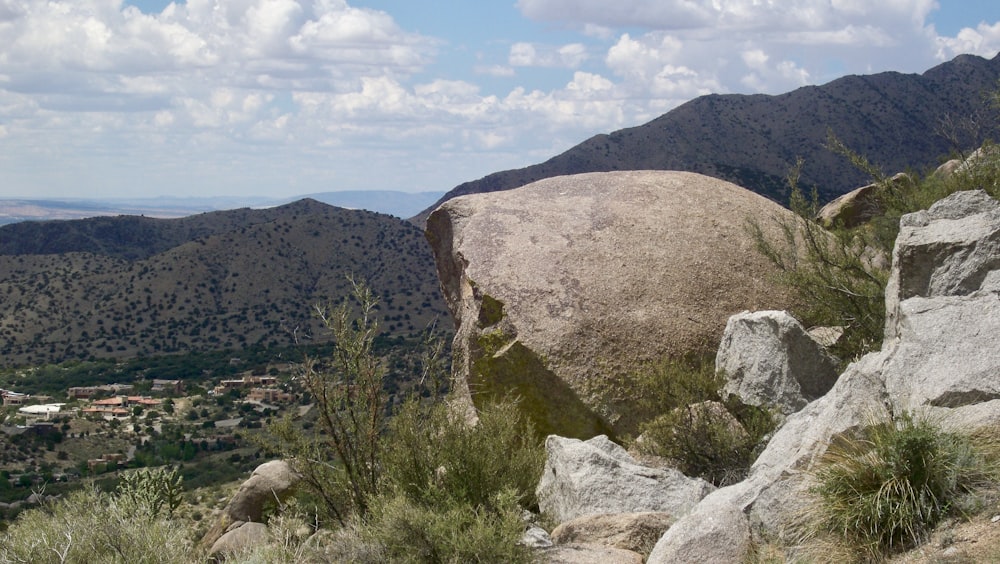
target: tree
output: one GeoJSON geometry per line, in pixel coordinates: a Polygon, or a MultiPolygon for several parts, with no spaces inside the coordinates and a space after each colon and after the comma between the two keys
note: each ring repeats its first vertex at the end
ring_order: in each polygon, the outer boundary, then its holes
{"type": "Polygon", "coordinates": [[[355,315],[349,300],[336,307],[316,306],[316,314],[333,337],[333,352],[328,362],[307,357],[301,366],[299,375],[316,404],[319,430],[308,435],[296,429],[292,421],[287,417],[269,428],[277,441],[277,450],[292,460],[292,464],[303,476],[303,481],[318,497],[329,516],[344,524],[352,511],[363,515],[379,489],[382,437],[386,424],[388,397],[383,388],[385,366],[372,350],[378,327],[374,313],[378,300],[366,284],[349,279],[352,289],[352,297],[358,308],[355,315]]]}

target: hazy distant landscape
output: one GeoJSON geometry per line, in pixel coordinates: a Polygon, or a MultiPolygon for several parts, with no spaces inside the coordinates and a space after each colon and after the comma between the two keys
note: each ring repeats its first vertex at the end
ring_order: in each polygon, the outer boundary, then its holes
{"type": "Polygon", "coordinates": [[[170,197],[123,199],[0,199],[0,225],[25,221],[66,220],[101,216],[134,215],[158,218],[178,218],[205,212],[249,207],[254,208],[272,207],[305,198],[310,198],[337,207],[370,211],[405,218],[412,217],[439,199],[445,192],[425,192],[413,193],[394,191],[336,191],[302,195],[291,198],[273,199],[258,197],[216,197],[194,198],[170,197]]]}

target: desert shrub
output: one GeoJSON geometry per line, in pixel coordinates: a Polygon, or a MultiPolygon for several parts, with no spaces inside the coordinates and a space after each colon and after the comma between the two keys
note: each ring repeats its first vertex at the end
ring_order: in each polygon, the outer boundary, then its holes
{"type": "Polygon", "coordinates": [[[487,562],[503,562],[514,563],[531,561],[531,550],[517,543],[524,529],[520,507],[517,501],[519,494],[511,489],[497,493],[489,503],[490,509],[465,502],[446,501],[427,506],[402,494],[388,495],[375,507],[369,533],[383,546],[389,561],[423,563],[487,562]]]}
{"type": "Polygon", "coordinates": [[[534,490],[541,475],[544,462],[544,449],[530,422],[521,414],[515,401],[504,400],[482,408],[476,425],[470,425],[461,413],[444,403],[426,404],[411,399],[391,422],[386,449],[382,460],[385,483],[392,492],[399,493],[416,502],[428,506],[461,502],[492,510],[496,495],[503,491],[514,492],[518,503],[526,507],[535,506],[534,490]]]}
{"type": "Polygon", "coordinates": [[[182,485],[183,479],[176,468],[170,470],[161,467],[153,469],[141,469],[123,474],[117,487],[116,494],[121,501],[137,507],[145,508],[152,512],[152,516],[157,517],[162,516],[171,517],[182,501],[183,489],[182,485]]]}
{"type": "Polygon", "coordinates": [[[352,512],[365,514],[370,499],[377,495],[380,481],[382,442],[388,408],[388,395],[384,389],[385,365],[373,350],[378,328],[375,312],[378,301],[368,286],[352,279],[353,297],[358,309],[357,314],[347,301],[335,308],[317,306],[316,313],[333,338],[334,346],[328,363],[308,357],[302,364],[299,376],[316,404],[318,433],[306,433],[289,418],[269,426],[270,436],[274,439],[269,446],[291,462],[302,475],[304,484],[321,502],[325,515],[345,525],[352,512]]]}
{"type": "Polygon", "coordinates": [[[181,522],[165,518],[139,499],[129,499],[91,489],[72,492],[64,499],[48,506],[23,512],[0,540],[0,563],[87,563],[91,562],[114,563],[185,563],[191,561],[192,545],[186,528],[181,522]]]}
{"type": "MultiPolygon", "coordinates": [[[[891,248],[887,251],[871,229],[864,228],[846,229],[835,226],[829,230],[814,220],[820,207],[816,193],[810,198],[801,193],[798,183],[798,168],[802,165],[801,160],[787,176],[791,191],[789,207],[799,217],[794,221],[776,220],[780,236],[776,239],[767,236],[759,223],[749,222],[749,228],[759,251],[779,269],[778,281],[793,291],[797,299],[791,311],[806,326],[841,326],[845,331],[833,350],[838,357],[850,360],[881,345],[884,326],[884,291],[888,276],[888,264],[891,248]]],[[[878,175],[879,186],[892,186],[888,179],[878,175]]],[[[866,169],[871,166],[864,161],[859,166],[866,169]]]]}
{"type": "Polygon", "coordinates": [[[420,562],[515,562],[527,560],[529,552],[517,543],[523,531],[521,508],[536,505],[534,493],[544,462],[544,450],[530,423],[520,413],[514,401],[506,400],[484,408],[476,425],[471,425],[451,407],[444,403],[428,404],[411,399],[391,422],[383,460],[384,494],[366,525],[368,533],[382,545],[392,560],[420,562]]]}
{"type": "Polygon", "coordinates": [[[817,484],[813,490],[819,500],[814,526],[817,531],[837,535],[868,558],[876,558],[885,553],[907,548],[917,543],[938,523],[961,508],[964,497],[999,478],[994,433],[972,435],[944,431],[938,424],[906,414],[897,418],[873,423],[855,435],[838,437],[830,446],[814,471],[817,484]]]}
{"type": "Polygon", "coordinates": [[[731,484],[743,479],[767,437],[775,427],[775,421],[769,410],[743,404],[736,396],[722,397],[723,376],[715,372],[714,361],[708,356],[667,360],[638,379],[646,408],[662,414],[639,426],[643,439],[636,444],[640,452],[670,459],[685,475],[701,477],[717,485],[731,484]]]}
{"type": "Polygon", "coordinates": [[[335,338],[330,361],[306,360],[300,377],[316,404],[316,423],[308,429],[289,418],[269,426],[272,450],[293,461],[322,516],[336,520],[343,550],[334,550],[322,540],[300,545],[290,540],[243,556],[249,561],[291,561],[307,557],[305,550],[317,550],[333,559],[448,562],[471,561],[524,561],[528,550],[516,544],[522,532],[521,507],[535,504],[534,489],[541,473],[544,455],[540,439],[512,401],[501,401],[481,411],[478,423],[472,425],[441,400],[441,346],[426,342],[417,388],[394,416],[385,390],[387,367],[373,348],[376,329],[374,297],[364,284],[355,284],[356,313],[345,305],[328,312],[321,310],[319,315],[335,338]]]}

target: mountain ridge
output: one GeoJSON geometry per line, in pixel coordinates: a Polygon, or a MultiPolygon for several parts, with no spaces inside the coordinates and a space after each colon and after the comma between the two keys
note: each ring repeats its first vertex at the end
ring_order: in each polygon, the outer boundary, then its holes
{"type": "Polygon", "coordinates": [[[380,299],[378,319],[389,337],[415,334],[437,319],[450,324],[434,271],[433,259],[421,231],[406,221],[388,215],[342,209],[308,199],[265,210],[242,209],[207,213],[180,219],[159,219],[124,216],[65,221],[19,223],[0,227],[0,340],[0,362],[8,366],[91,358],[124,358],[140,355],[294,345],[300,339],[321,343],[328,339],[312,312],[315,304],[334,303],[350,293],[349,275],[366,281],[380,299]]]}
{"type": "MultiPolygon", "coordinates": [[[[815,187],[823,203],[866,183],[868,179],[845,160],[825,148],[828,131],[888,173],[924,166],[955,149],[947,140],[929,135],[946,115],[962,117],[990,111],[984,96],[996,90],[1000,75],[1000,54],[990,60],[972,55],[962,55],[919,74],[905,74],[891,71],[870,75],[849,75],[818,86],[805,86],[783,94],[714,94],[698,97],[642,125],[592,137],[566,151],[543,162],[523,168],[497,172],[456,186],[429,208],[410,219],[421,226],[430,212],[446,200],[460,195],[511,189],[551,176],[617,170],[680,170],[700,173],[730,181],[785,205],[788,193],[785,177],[799,156],[804,159],[801,180],[806,187],[815,187]]],[[[970,132],[959,140],[965,149],[980,146],[985,133],[970,132]]]]}

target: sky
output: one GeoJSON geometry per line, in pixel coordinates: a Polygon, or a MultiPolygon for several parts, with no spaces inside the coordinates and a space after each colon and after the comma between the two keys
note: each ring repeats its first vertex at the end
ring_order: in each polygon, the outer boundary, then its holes
{"type": "Polygon", "coordinates": [[[805,85],[822,84],[844,75],[887,71],[922,72],[965,52],[992,59],[1000,49],[1000,1],[983,0],[190,0],[0,0],[0,198],[282,197],[339,190],[445,191],[493,172],[541,162],[595,135],[644,123],[697,96],[712,93],[783,93],[805,85]]]}

